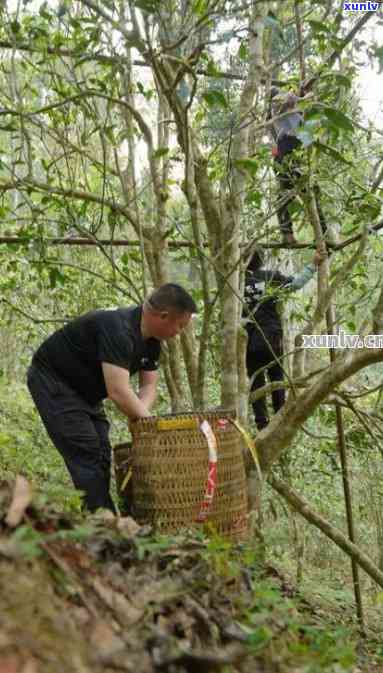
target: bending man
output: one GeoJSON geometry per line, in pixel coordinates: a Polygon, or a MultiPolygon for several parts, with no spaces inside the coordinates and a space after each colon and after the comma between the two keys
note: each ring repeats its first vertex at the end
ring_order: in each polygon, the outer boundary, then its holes
{"type": "Polygon", "coordinates": [[[131,420],[148,416],[156,395],[157,371],[161,347],[160,342],[176,336],[186,327],[197,308],[191,296],[178,284],[165,284],[151,294],[141,306],[112,310],[95,310],[73,320],[45,340],[35,354],[28,372],[28,387],[50,438],[62,456],[76,487],[84,492],[84,503],[91,512],[101,507],[116,511],[109,492],[110,482],[111,447],[109,440],[109,424],[102,406],[102,399],[109,397],[123,414],[131,420]],[[131,375],[139,373],[139,390],[137,395],[131,386],[131,375]]]}

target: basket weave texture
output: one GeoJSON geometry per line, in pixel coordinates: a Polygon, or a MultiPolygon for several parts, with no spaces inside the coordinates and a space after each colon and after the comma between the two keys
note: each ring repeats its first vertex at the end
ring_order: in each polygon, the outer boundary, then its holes
{"type": "Polygon", "coordinates": [[[206,520],[219,534],[234,539],[241,539],[247,536],[247,485],[242,450],[242,440],[240,434],[230,421],[234,414],[218,411],[157,417],[141,419],[132,424],[133,443],[118,445],[114,450],[118,491],[131,513],[140,524],[149,523],[162,532],[171,533],[185,527],[194,527],[203,502],[207,483],[209,461],[207,440],[200,428],[201,421],[207,420],[213,430],[217,443],[217,483],[215,493],[206,520]],[[121,493],[121,488],[126,474],[131,468],[131,477],[121,493]],[[163,430],[157,429],[162,422],[163,430]]]}

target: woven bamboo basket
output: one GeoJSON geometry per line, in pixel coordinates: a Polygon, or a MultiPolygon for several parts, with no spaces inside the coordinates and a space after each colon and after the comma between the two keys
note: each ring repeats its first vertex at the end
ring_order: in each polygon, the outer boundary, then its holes
{"type": "Polygon", "coordinates": [[[175,532],[182,528],[198,526],[201,510],[205,504],[204,520],[221,535],[234,539],[244,539],[247,532],[247,485],[242,450],[242,437],[231,421],[235,413],[219,412],[178,414],[140,419],[131,425],[133,445],[123,444],[114,448],[117,488],[126,510],[133,515],[140,524],[150,523],[158,530],[165,533],[175,532]],[[202,420],[208,421],[216,440],[217,456],[215,493],[206,507],[206,493],[210,464],[207,438],[201,430],[202,420]]]}

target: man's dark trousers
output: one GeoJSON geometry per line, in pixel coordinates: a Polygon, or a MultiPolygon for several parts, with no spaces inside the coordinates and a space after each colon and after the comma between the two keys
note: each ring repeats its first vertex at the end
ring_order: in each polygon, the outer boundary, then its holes
{"type": "Polygon", "coordinates": [[[111,446],[109,440],[109,424],[101,404],[93,406],[82,398],[51,370],[39,364],[32,364],[28,372],[27,382],[29,390],[50,438],[62,456],[69,471],[76,488],[84,492],[84,503],[89,510],[93,511],[101,507],[116,511],[109,492],[110,484],[111,446]]]}
{"type": "MultiPolygon", "coordinates": [[[[255,392],[264,386],[266,382],[265,375],[266,371],[271,382],[283,381],[284,377],[283,369],[280,363],[283,356],[283,341],[282,336],[276,335],[271,337],[267,340],[259,335],[249,335],[249,342],[246,359],[248,377],[252,379],[251,386],[251,392],[255,392]]],[[[269,419],[266,401],[266,395],[252,402],[252,406],[257,427],[260,430],[268,425],[269,419]]],[[[283,405],[285,401],[285,390],[283,388],[272,391],[272,402],[274,411],[276,414],[283,405]]]]}
{"type": "MultiPolygon", "coordinates": [[[[293,233],[293,225],[289,210],[289,205],[295,201],[297,187],[300,183],[303,192],[305,192],[305,186],[302,182],[303,175],[299,158],[295,153],[294,150],[301,147],[302,143],[294,136],[286,136],[278,142],[278,155],[275,159],[274,165],[279,184],[280,192],[280,199],[283,203],[278,208],[277,214],[280,230],[282,234],[293,233]]],[[[327,224],[320,204],[321,194],[320,188],[318,184],[314,183],[313,188],[319,220],[323,234],[326,235],[327,229],[327,224]]]]}

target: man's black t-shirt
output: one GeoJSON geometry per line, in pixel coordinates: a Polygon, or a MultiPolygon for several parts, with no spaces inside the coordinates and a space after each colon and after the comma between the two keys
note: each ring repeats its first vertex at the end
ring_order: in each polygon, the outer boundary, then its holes
{"type": "Polygon", "coordinates": [[[127,369],[132,375],[139,370],[151,371],[157,369],[161,349],[159,341],[154,338],[144,339],[140,328],[142,312],[142,306],[110,310],[95,310],[73,320],[45,340],[34,355],[34,363],[50,369],[91,404],[97,404],[107,396],[102,369],[102,362],[109,363],[127,369]]]}
{"type": "Polygon", "coordinates": [[[286,287],[293,282],[294,276],[285,276],[277,271],[260,269],[254,272],[248,272],[246,275],[245,288],[245,314],[249,321],[246,325],[249,336],[254,340],[270,339],[282,336],[282,324],[277,305],[280,298],[276,289],[286,287]]]}

